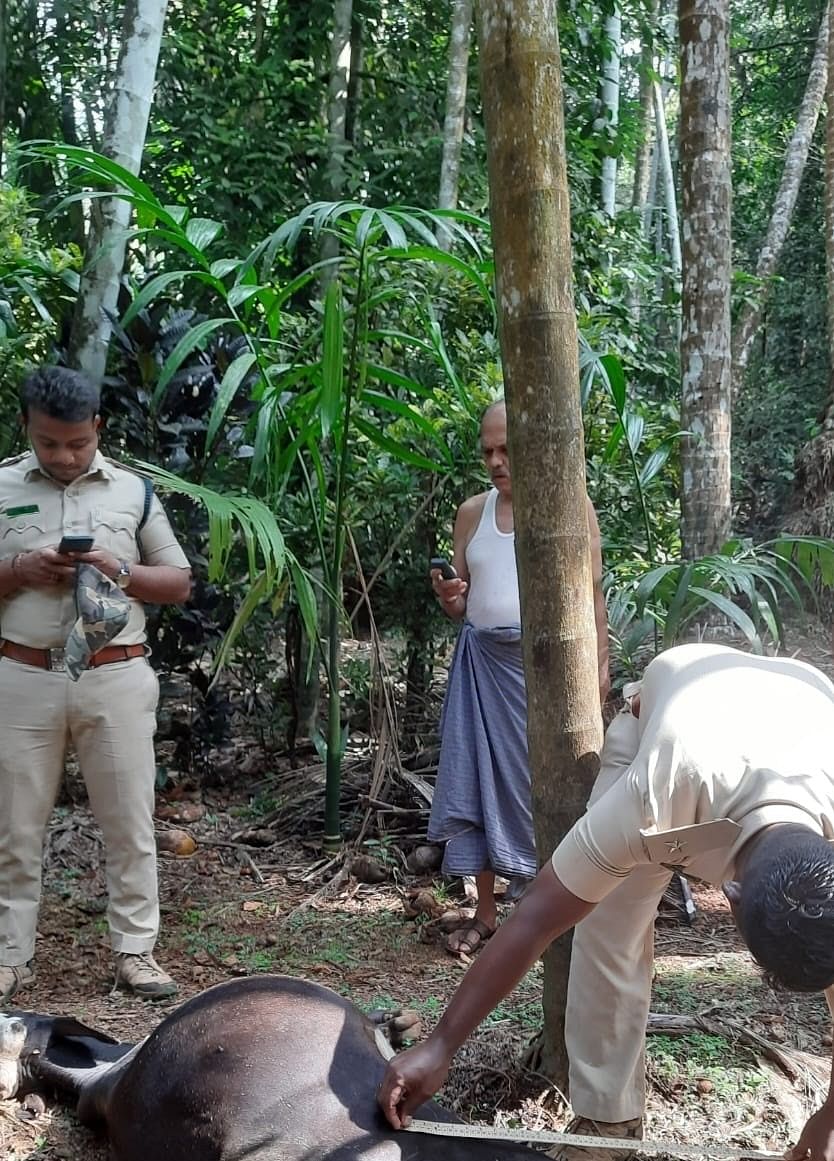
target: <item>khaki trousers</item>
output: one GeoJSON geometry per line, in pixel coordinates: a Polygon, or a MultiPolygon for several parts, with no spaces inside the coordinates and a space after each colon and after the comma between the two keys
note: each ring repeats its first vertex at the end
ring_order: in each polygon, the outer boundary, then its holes
{"type": "MultiPolygon", "coordinates": [[[[608,1122],[628,1120],[642,1115],[645,1101],[645,1033],[650,1004],[654,945],[654,924],[659,900],[671,877],[671,872],[662,866],[644,865],[635,869],[578,925],[574,933],[568,989],[565,1034],[570,1064],[569,1079],[571,1104],[575,1115],[608,1122]]],[[[600,771],[588,804],[596,802],[627,768],[635,757],[639,743],[638,720],[626,709],[616,717],[607,730],[600,771]]]]}
{"type": "Polygon", "coordinates": [[[104,836],[109,903],[107,917],[115,952],[142,953],[153,949],[159,925],[156,853],[153,824],[155,765],[153,742],[158,691],[157,676],[143,657],[110,664],[85,672],[76,684],[62,671],[48,671],[2,658],[0,662],[0,965],[20,966],[33,957],[41,888],[42,854],[46,827],[62,782],[65,752],[70,739],[74,745],[92,809],[104,836]]]}

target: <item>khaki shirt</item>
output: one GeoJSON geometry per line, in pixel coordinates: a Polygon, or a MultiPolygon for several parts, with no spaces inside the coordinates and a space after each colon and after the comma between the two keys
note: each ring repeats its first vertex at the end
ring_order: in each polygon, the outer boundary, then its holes
{"type": "Polygon", "coordinates": [[[642,682],[629,692],[641,691],[638,720],[627,709],[611,724],[602,753],[602,765],[619,765],[624,772],[578,821],[552,855],[552,866],[569,891],[588,902],[599,902],[636,866],[653,862],[673,867],[717,885],[734,876],[735,856],[748,839],[767,824],[798,823],[829,839],[834,839],[834,685],[814,667],[793,659],[755,656],[722,646],[689,644],[668,650],[649,663],[642,682]]]}
{"type": "MultiPolygon", "coordinates": [[[[10,560],[19,552],[58,546],[62,535],[93,535],[96,546],[127,562],[190,568],[158,498],[153,497],[147,521],[139,532],[145,499],[143,478],[109,460],[97,451],[87,472],[66,486],[44,474],[35,455],[31,452],[0,465],[0,560],[10,560]]],[[[36,648],[62,648],[77,617],[73,589],[62,585],[55,588],[21,588],[0,601],[0,634],[5,639],[36,648]]],[[[113,644],[137,644],[145,641],[145,614],[141,601],[131,598],[130,618],[124,630],[114,639],[113,644]]]]}

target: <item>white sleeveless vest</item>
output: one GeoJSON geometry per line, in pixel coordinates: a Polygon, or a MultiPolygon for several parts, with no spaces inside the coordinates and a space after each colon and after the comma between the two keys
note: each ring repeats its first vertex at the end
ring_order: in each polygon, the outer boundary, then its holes
{"type": "Polygon", "coordinates": [[[493,488],[488,494],[478,526],[466,549],[466,558],[470,580],[470,587],[467,596],[466,619],[478,628],[492,628],[520,625],[520,610],[514,532],[502,532],[498,529],[495,518],[498,490],[493,488]]]}

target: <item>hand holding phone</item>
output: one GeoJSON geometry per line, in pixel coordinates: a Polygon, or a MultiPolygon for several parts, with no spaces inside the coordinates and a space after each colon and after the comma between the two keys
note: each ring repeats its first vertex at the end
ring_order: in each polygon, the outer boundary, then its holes
{"type": "Polygon", "coordinates": [[[59,554],[65,555],[73,553],[78,553],[83,554],[91,551],[94,544],[94,537],[91,535],[65,535],[62,538],[57,550],[59,554]]]}
{"type": "Polygon", "coordinates": [[[443,580],[450,580],[457,579],[458,574],[449,561],[443,557],[436,557],[430,559],[430,570],[439,570],[443,580]]]}

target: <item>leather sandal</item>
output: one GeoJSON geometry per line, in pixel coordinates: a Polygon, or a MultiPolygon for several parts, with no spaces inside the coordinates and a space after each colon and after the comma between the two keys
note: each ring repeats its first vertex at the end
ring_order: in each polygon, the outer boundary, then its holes
{"type": "Polygon", "coordinates": [[[450,933],[445,942],[446,949],[450,954],[472,956],[494,933],[497,928],[491,928],[476,917],[465,922],[461,927],[450,933]]]}

